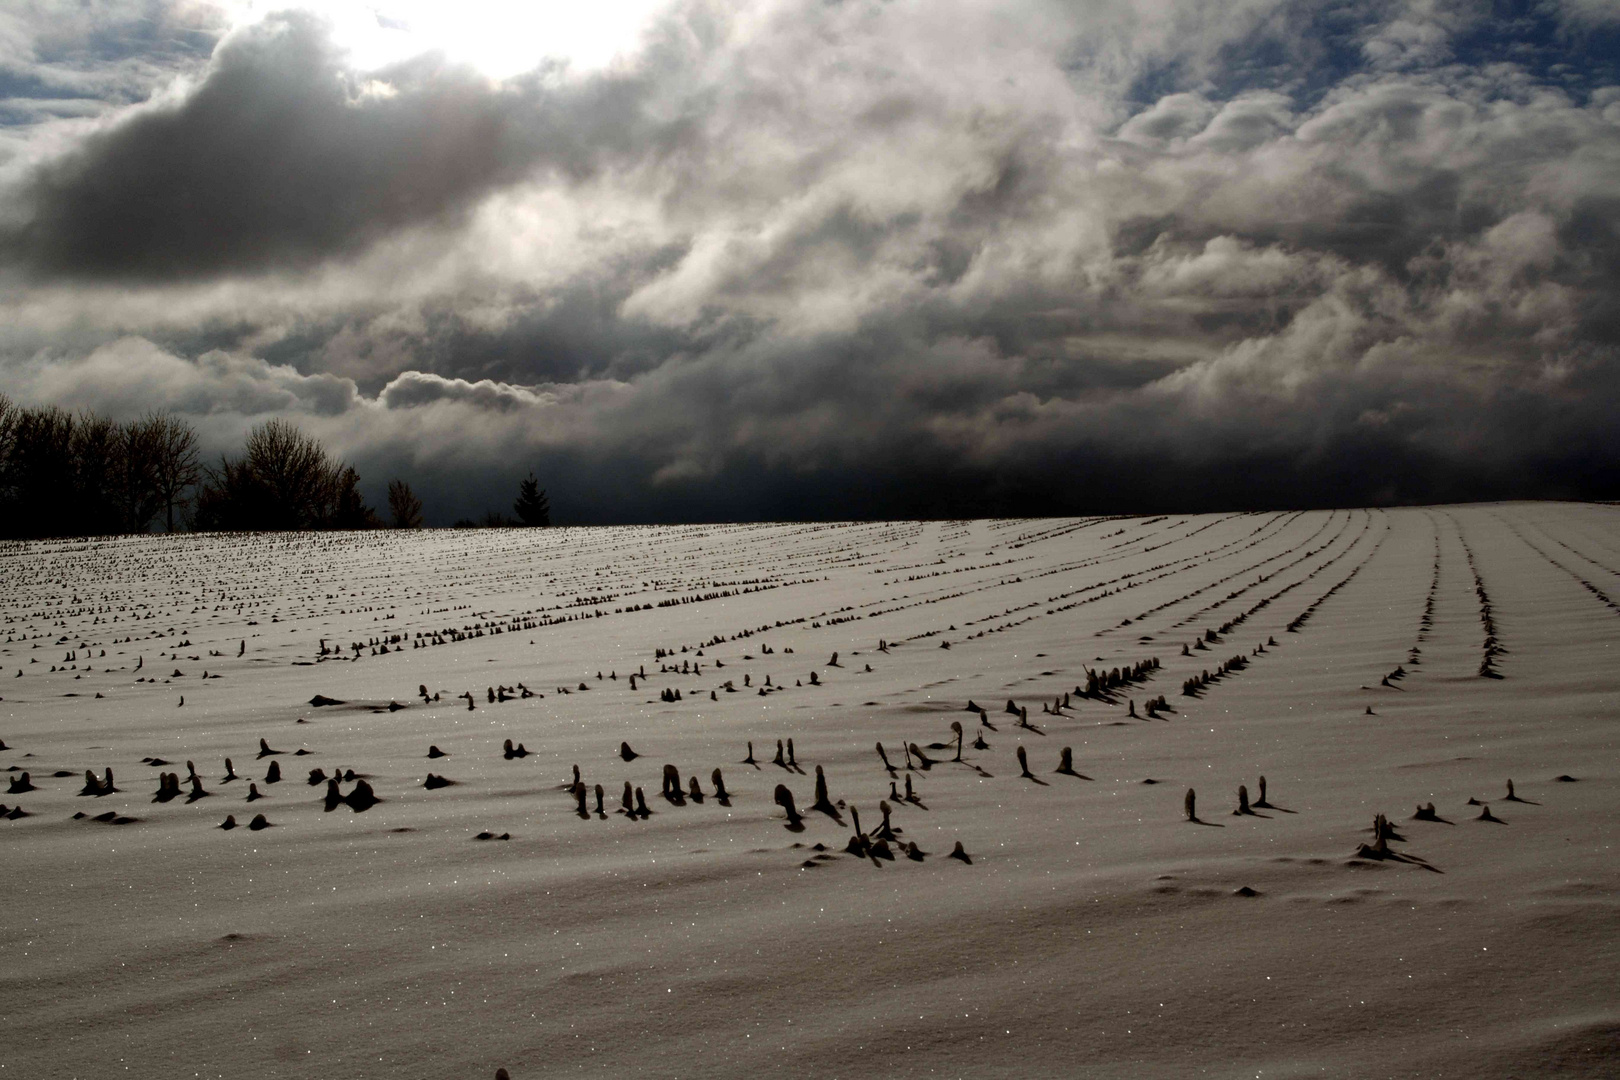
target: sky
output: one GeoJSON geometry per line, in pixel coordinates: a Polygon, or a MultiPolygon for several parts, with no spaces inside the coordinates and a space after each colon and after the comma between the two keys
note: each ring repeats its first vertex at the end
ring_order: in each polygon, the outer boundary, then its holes
{"type": "Polygon", "coordinates": [[[169,408],[195,424],[212,461],[269,417],[287,417],[358,468],[375,502],[393,476],[412,484],[433,524],[505,509],[531,469],[548,490],[557,523],[1148,512],[1620,495],[1620,4],[1612,0],[787,0],[383,1],[284,6],[239,0],[12,0],[0,9],[0,394],[125,418],[169,408]]]}

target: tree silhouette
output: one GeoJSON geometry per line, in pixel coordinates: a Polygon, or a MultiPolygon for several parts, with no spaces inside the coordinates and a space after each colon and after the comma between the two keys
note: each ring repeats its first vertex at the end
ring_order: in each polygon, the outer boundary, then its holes
{"type": "Polygon", "coordinates": [[[328,511],[325,519],[318,522],[319,527],[349,530],[381,528],[383,523],[373,510],[365,504],[358,490],[360,479],[358,472],[350,465],[336,465],[331,474],[328,511]]]}
{"type": "Polygon", "coordinates": [[[120,423],[86,410],[73,415],[53,405],[22,409],[0,394],[0,536],[100,535],[147,531],[156,515],[167,505],[172,529],[173,509],[184,504],[184,491],[198,479],[195,434],[189,425],[164,413],[152,413],[136,421],[120,423]]]}
{"type": "Polygon", "coordinates": [[[159,489],[157,442],[153,421],[155,416],[150,414],[140,420],[118,427],[109,479],[110,497],[123,530],[135,533],[147,533],[153,520],[165,505],[165,497],[159,489]]]}
{"type": "Polygon", "coordinates": [[[74,417],[68,447],[68,460],[72,475],[71,506],[68,511],[69,532],[81,535],[106,535],[121,532],[124,525],[117,504],[117,473],[123,433],[120,426],[109,418],[85,411],[74,417]]]}
{"type": "Polygon", "coordinates": [[[206,530],[280,530],[373,528],[381,524],[372,510],[364,504],[358,491],[359,476],[353,468],[330,457],[322,444],[279,417],[254,428],[247,438],[242,458],[222,458],[218,467],[207,469],[208,480],[198,495],[197,526],[206,530]]]}
{"type": "Polygon", "coordinates": [[[537,480],[532,472],[520,483],[518,500],[514,504],[514,511],[524,526],[550,526],[549,501],[544,490],[539,488],[537,480]]]}
{"type": "Polygon", "coordinates": [[[18,410],[10,435],[8,456],[5,465],[5,486],[12,513],[4,514],[6,532],[19,536],[61,536],[74,534],[78,472],[73,460],[75,422],[72,415],[54,405],[18,410]]]}
{"type": "Polygon", "coordinates": [[[419,529],[423,526],[422,502],[414,493],[407,483],[399,479],[390,480],[388,488],[388,500],[392,527],[396,529],[419,529]]]}
{"type": "Polygon", "coordinates": [[[167,412],[157,412],[144,417],[136,426],[139,439],[143,441],[142,453],[149,454],[152,483],[166,511],[166,531],[175,532],[175,509],[186,505],[185,490],[200,482],[202,476],[196,433],[190,426],[167,412]]]}

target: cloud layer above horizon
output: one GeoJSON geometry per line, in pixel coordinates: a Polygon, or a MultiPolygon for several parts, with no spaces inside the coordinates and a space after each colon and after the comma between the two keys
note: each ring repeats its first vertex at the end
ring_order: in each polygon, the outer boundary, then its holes
{"type": "Polygon", "coordinates": [[[451,49],[366,57],[329,8],[254,15],[199,0],[31,1],[0,17],[0,394],[123,417],[168,407],[192,419],[216,453],[271,416],[288,416],[357,466],[376,494],[391,475],[411,480],[437,522],[505,506],[530,468],[542,477],[560,522],[1071,512],[1615,494],[1620,424],[1620,6],[1594,1],[1084,0],[673,3],[652,10],[615,59],[586,64],[536,46],[527,69],[494,71],[451,49]]]}

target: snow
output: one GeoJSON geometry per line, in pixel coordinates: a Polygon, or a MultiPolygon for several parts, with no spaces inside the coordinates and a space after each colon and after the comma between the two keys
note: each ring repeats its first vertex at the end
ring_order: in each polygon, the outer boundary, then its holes
{"type": "Polygon", "coordinates": [[[0,822],[0,1063],[15,1076],[429,1077],[600,1073],[659,1076],[1437,1076],[1608,1075],[1620,1050],[1620,876],[1615,869],[1620,516],[1606,504],[1507,505],[1132,518],[120,538],[0,547],[0,766],[38,789],[0,798],[29,816],[0,822]],[[890,799],[894,825],[924,860],[846,854],[856,807],[869,834],[891,789],[877,741],[921,803],[890,799]],[[363,774],[383,801],[362,813],[325,809],[310,769],[363,774]],[[1074,696],[1093,671],[1158,657],[1160,669],[1106,701],[1074,696]],[[718,766],[732,798],[675,806],[658,795],[665,762],[710,790],[718,766]],[[1355,859],[1378,813],[1387,814],[1410,861],[1355,859]],[[153,803],[161,771],[186,775],[192,760],[208,796],[153,803]],[[577,816],[572,766],[605,790],[605,815],[577,816]],[[1248,665],[1185,697],[1183,681],[1240,654],[1248,665]],[[616,813],[625,780],[646,792],[648,820],[616,813]],[[112,768],[118,792],[81,797],[85,771],[112,768]],[[810,809],[819,765],[843,823],[810,809]],[[1234,816],[1239,783],[1256,799],[1262,774],[1272,808],[1234,816]],[[771,794],[787,784],[806,825],[792,832],[771,794]],[[777,739],[792,739],[800,772],[773,765],[777,739]],[[907,772],[902,744],[917,743],[936,764],[907,772]],[[1500,650],[1482,678],[1488,612],[1500,650]],[[1248,612],[1205,650],[1181,649],[1248,612]],[[1173,711],[1146,718],[1146,701],[1161,694],[1173,711]],[[1067,745],[1079,777],[1053,773],[1067,745]],[[1431,800],[1444,822],[1411,820],[1431,800]],[[1203,826],[1184,819],[1189,786],[1203,826]],[[969,743],[957,764],[952,721],[969,743]]]}

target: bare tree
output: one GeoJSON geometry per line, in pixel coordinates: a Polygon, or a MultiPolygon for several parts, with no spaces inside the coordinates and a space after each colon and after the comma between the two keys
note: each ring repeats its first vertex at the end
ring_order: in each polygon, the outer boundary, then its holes
{"type": "Polygon", "coordinates": [[[352,467],[331,458],[320,443],[279,417],[251,429],[241,458],[222,458],[218,467],[207,469],[207,481],[198,493],[197,521],[200,528],[230,530],[293,530],[327,528],[372,528],[382,524],[358,493],[359,475],[352,467]]]}
{"type": "Polygon", "coordinates": [[[279,528],[308,528],[320,518],[331,482],[330,467],[325,450],[317,440],[303,434],[293,423],[277,418],[251,429],[245,445],[245,458],[255,480],[266,490],[270,507],[279,519],[273,526],[279,528]]]}
{"type": "Polygon", "coordinates": [[[23,515],[19,500],[19,479],[16,461],[16,447],[22,412],[6,395],[0,393],[0,537],[22,535],[21,520],[23,515]]]}
{"type": "Polygon", "coordinates": [[[114,456],[109,478],[112,502],[115,506],[121,530],[136,533],[148,532],[153,520],[164,506],[165,500],[159,489],[156,458],[157,442],[149,417],[119,426],[113,452],[114,456]]]}
{"type": "Polygon", "coordinates": [[[168,416],[153,414],[135,422],[121,423],[88,411],[72,415],[52,405],[22,409],[0,394],[0,534],[22,536],[100,535],[145,530],[168,498],[177,501],[185,486],[197,478],[195,436],[188,426],[168,416]],[[173,485],[164,495],[158,469],[160,455],[169,452],[173,485]]]}
{"type": "Polygon", "coordinates": [[[4,394],[0,394],[0,469],[11,460],[20,411],[16,405],[4,394]]]}
{"type": "Polygon", "coordinates": [[[122,433],[119,425],[109,418],[86,411],[73,418],[68,445],[68,461],[72,474],[71,505],[67,512],[68,532],[84,535],[106,535],[122,531],[123,523],[117,500],[116,475],[121,451],[122,433]]]}
{"type": "Polygon", "coordinates": [[[72,534],[77,507],[74,494],[78,479],[73,462],[75,420],[71,414],[53,405],[18,410],[11,437],[10,453],[6,465],[6,487],[11,507],[2,526],[9,536],[59,536],[72,534]]]}
{"type": "MultiPolygon", "coordinates": [[[[218,469],[204,469],[199,460],[197,435],[190,425],[166,412],[151,413],[136,421],[122,424],[91,412],[72,414],[54,406],[20,408],[0,394],[0,536],[35,537],[145,532],[162,509],[170,532],[176,527],[176,511],[195,501],[197,524],[206,529],[377,529],[382,523],[360,495],[360,476],[353,467],[330,457],[321,445],[284,420],[273,420],[252,429],[241,458],[222,457],[218,469]]],[[[420,502],[415,503],[416,522],[420,523],[420,502]]]]}
{"type": "Polygon", "coordinates": [[[175,532],[175,510],[186,505],[185,491],[201,481],[203,472],[198,454],[197,436],[193,428],[168,412],[150,413],[138,423],[145,452],[150,455],[150,466],[153,485],[166,511],[166,531],[175,532]]]}
{"type": "Polygon", "coordinates": [[[388,488],[388,498],[392,527],[396,529],[420,529],[423,524],[423,508],[421,500],[417,497],[407,483],[399,479],[390,480],[388,488]]]}

